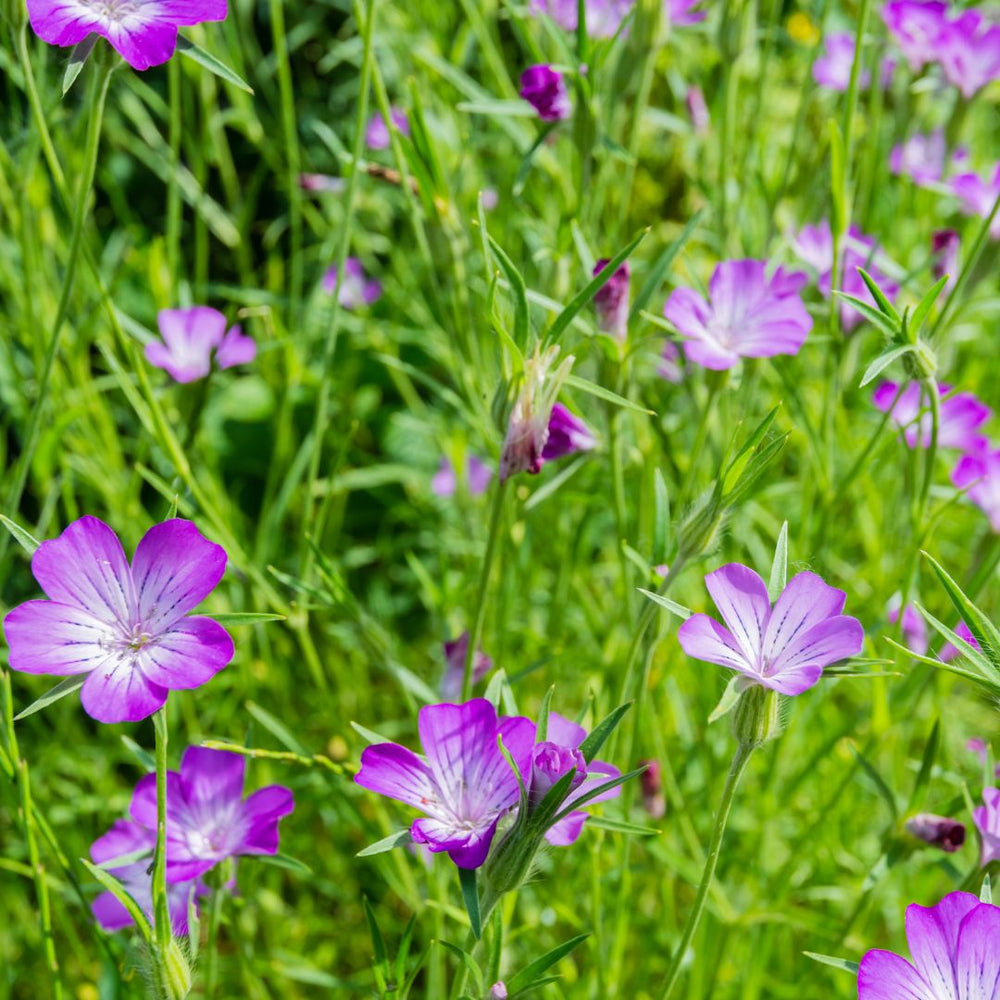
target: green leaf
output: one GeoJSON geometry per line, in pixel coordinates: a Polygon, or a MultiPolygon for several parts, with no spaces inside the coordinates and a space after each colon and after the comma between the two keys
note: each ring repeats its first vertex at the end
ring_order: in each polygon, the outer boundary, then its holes
{"type": "Polygon", "coordinates": [[[859,969],[859,963],[839,958],[806,951],[802,954],[818,962],[836,968],[856,976],[859,969]]]}
{"type": "Polygon", "coordinates": [[[851,745],[850,748],[856,759],[863,769],[873,781],[879,794],[886,803],[894,823],[897,817],[898,809],[894,794],[886,782],[875,768],[855,746],[851,745]]]}
{"type": "Polygon", "coordinates": [[[384,990],[389,979],[389,968],[388,955],[383,937],[374,912],[367,897],[363,897],[363,906],[374,951],[374,971],[381,979],[380,988],[384,990]]]}
{"type": "Polygon", "coordinates": [[[908,814],[918,812],[923,803],[927,787],[928,787],[940,743],[940,720],[935,720],[931,733],[925,746],[920,769],[916,778],[906,810],[908,814]]]}
{"type": "Polygon", "coordinates": [[[217,76],[249,94],[254,94],[253,90],[247,82],[229,67],[200,47],[183,36],[178,36],[177,43],[177,51],[196,62],[217,76]]]}
{"type": "MultiPolygon", "coordinates": [[[[559,122],[552,122],[540,129],[538,135],[524,156],[520,164],[511,189],[513,196],[517,197],[522,193],[529,174],[534,164],[538,152],[543,148],[547,139],[557,126],[559,122]]],[[[534,109],[530,110],[534,113],[534,109]]]]}
{"type": "Polygon", "coordinates": [[[597,384],[571,374],[565,378],[565,384],[583,391],[623,408],[648,415],[654,415],[655,412],[633,402],[597,384]]]}
{"type": "Polygon", "coordinates": [[[308,750],[303,746],[286,725],[269,712],[253,702],[249,701],[246,704],[246,711],[287,749],[304,756],[308,756],[308,750]]]}
{"type": "Polygon", "coordinates": [[[745,678],[738,674],[730,679],[718,704],[709,716],[707,722],[711,724],[726,715],[735,708],[746,686],[745,678]]]}
{"type": "Polygon", "coordinates": [[[547,738],[548,723],[551,703],[555,688],[554,684],[549,686],[545,694],[539,711],[536,729],[536,735],[535,742],[540,743],[545,742],[547,738]]]}
{"type": "Polygon", "coordinates": [[[641,588],[637,588],[642,594],[684,621],[690,618],[693,613],[691,610],[676,602],[660,594],[641,588]]]}
{"type": "Polygon", "coordinates": [[[413,840],[409,829],[397,831],[357,852],[356,857],[367,857],[387,852],[396,848],[409,845],[413,840]]]}
{"type": "Polygon", "coordinates": [[[503,249],[492,236],[486,234],[490,248],[500,265],[510,283],[514,298],[515,322],[513,338],[520,349],[524,349],[527,343],[529,328],[528,308],[526,293],[526,284],[523,277],[503,249]]]}
{"type": "Polygon", "coordinates": [[[73,47],[64,75],[62,85],[62,97],[65,97],[90,57],[100,36],[94,33],[88,35],[78,44],[73,47]]]}
{"type": "Polygon", "coordinates": [[[235,627],[275,621],[286,621],[286,616],[278,614],[266,613],[221,613],[215,614],[205,613],[200,616],[209,618],[226,627],[235,627]]]}
{"type": "Polygon", "coordinates": [[[588,764],[592,762],[603,745],[608,740],[632,705],[632,702],[627,702],[613,710],[606,718],[602,720],[584,740],[579,748],[588,764]]]}
{"type": "Polygon", "coordinates": [[[350,722],[351,727],[369,743],[373,744],[390,743],[394,741],[385,736],[363,726],[355,722],[350,722]]]}
{"type": "Polygon", "coordinates": [[[897,328],[892,325],[891,321],[878,310],[863,300],[835,289],[832,293],[849,304],[871,322],[882,330],[891,342],[896,339],[898,332],[897,328]]]}
{"type": "Polygon", "coordinates": [[[110,892],[125,908],[132,918],[148,946],[153,947],[153,930],[148,918],[141,908],[125,889],[123,885],[113,876],[85,858],[80,858],[81,862],[94,879],[106,890],[110,892]]]}
{"type": "Polygon", "coordinates": [[[470,114],[502,117],[505,120],[511,117],[537,118],[537,112],[533,106],[524,100],[480,100],[459,102],[456,106],[456,110],[470,114]]]}
{"type": "Polygon", "coordinates": [[[915,340],[933,305],[950,279],[946,274],[934,284],[920,301],[907,321],[907,330],[911,341],[915,340]]]}
{"type": "Polygon", "coordinates": [[[979,672],[979,680],[989,683],[993,680],[992,675],[994,670],[993,666],[981,650],[973,647],[954,631],[931,614],[918,602],[913,602],[914,606],[925,619],[945,640],[953,645],[969,663],[973,665],[979,672]]]}
{"type": "Polygon", "coordinates": [[[646,836],[660,835],[661,830],[608,817],[589,815],[587,821],[587,826],[625,835],[646,836]]]}
{"type": "Polygon", "coordinates": [[[611,279],[618,268],[633,252],[645,238],[650,229],[646,228],[639,232],[625,248],[617,253],[608,263],[570,302],[555,319],[546,334],[546,339],[555,342],[577,314],[589,303],[597,292],[611,279]]]}
{"type": "Polygon", "coordinates": [[[154,756],[129,737],[124,735],[121,738],[122,743],[125,747],[135,758],[146,773],[153,773],[155,770],[155,760],[154,756]]]}
{"type": "Polygon", "coordinates": [[[768,591],[770,599],[773,605],[785,588],[787,581],[787,552],[788,522],[784,521],[782,525],[776,545],[768,586],[768,591]]]}
{"type": "Polygon", "coordinates": [[[304,862],[292,856],[280,852],[273,854],[265,854],[255,855],[256,860],[262,863],[298,873],[304,875],[309,875],[313,874],[313,870],[304,862]]]}
{"type": "Polygon", "coordinates": [[[901,329],[901,317],[895,308],[874,280],[864,269],[859,267],[858,272],[878,306],[880,312],[892,320],[897,330],[901,329]]]}
{"type": "Polygon", "coordinates": [[[663,251],[653,264],[644,282],[633,301],[629,318],[630,323],[635,321],[653,298],[660,286],[673,261],[686,243],[703,215],[705,209],[700,209],[688,221],[678,238],[663,251]]]}
{"type": "Polygon", "coordinates": [[[571,804],[556,815],[553,822],[558,822],[574,811],[609,791],[642,774],[647,768],[640,767],[601,784],[584,794],[574,798],[571,804]]]}
{"type": "MultiPolygon", "coordinates": [[[[484,989],[483,977],[482,972],[472,956],[462,948],[444,939],[439,939],[439,943],[458,957],[463,963],[471,974],[476,987],[477,996],[482,996],[484,989]]],[[[460,873],[464,870],[459,869],[460,873]]]]}
{"type": "Polygon", "coordinates": [[[5,516],[0,513],[0,521],[7,529],[17,542],[27,551],[29,555],[33,555],[41,543],[36,539],[26,530],[5,516]]]}
{"type": "Polygon", "coordinates": [[[69,677],[58,683],[40,698],[35,701],[14,717],[14,721],[20,721],[42,710],[51,704],[79,690],[83,685],[89,675],[85,673],[69,677]]]}
{"type": "Polygon", "coordinates": [[[892,348],[882,353],[875,358],[866,369],[859,386],[863,388],[876,378],[881,372],[899,358],[914,351],[913,345],[908,344],[892,348]]]}
{"type": "Polygon", "coordinates": [[[831,119],[828,127],[830,146],[831,193],[832,209],[830,220],[831,232],[835,239],[844,234],[847,228],[847,218],[848,214],[846,182],[844,140],[839,127],[835,120],[831,119]]]}
{"type": "Polygon", "coordinates": [[[661,470],[657,468],[653,472],[654,514],[652,557],[654,564],[663,564],[666,560],[668,549],[668,539],[670,524],[670,504],[668,490],[661,470]]]}
{"type": "Polygon", "coordinates": [[[985,874],[979,897],[981,902],[989,904],[992,904],[992,897],[991,878],[989,874],[985,874]]]}
{"type": "Polygon", "coordinates": [[[482,929],[480,905],[478,890],[476,869],[459,868],[458,870],[463,900],[469,917],[472,933],[477,941],[482,937],[482,929]]]}
{"type": "Polygon", "coordinates": [[[532,986],[546,971],[571,952],[591,935],[581,934],[548,951],[509,979],[506,983],[508,994],[515,994],[532,986]]]}

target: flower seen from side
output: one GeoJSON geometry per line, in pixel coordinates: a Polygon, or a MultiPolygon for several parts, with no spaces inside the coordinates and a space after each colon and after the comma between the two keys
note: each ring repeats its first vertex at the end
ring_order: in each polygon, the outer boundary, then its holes
{"type": "MultiPolygon", "coordinates": [[[[980,865],[984,867],[994,861],[1000,861],[1000,789],[987,787],[983,792],[983,805],[973,810],[973,821],[980,835],[981,841],[981,852],[980,865]]],[[[994,943],[1000,943],[1000,928],[994,943]]],[[[996,952],[1000,955],[1000,946],[996,952]]]]}
{"type": "MultiPolygon", "coordinates": [[[[981,449],[986,443],[986,438],[978,432],[991,415],[991,409],[971,393],[962,392],[952,393],[951,386],[941,383],[938,388],[941,398],[937,445],[941,447],[972,451],[981,449]]],[[[920,382],[910,381],[900,395],[898,382],[886,381],[880,384],[873,395],[873,404],[883,412],[890,412],[893,423],[902,430],[905,441],[910,448],[930,446],[933,430],[933,421],[929,400],[920,382]]]]}
{"type": "Polygon", "coordinates": [[[966,836],[966,826],[957,820],[932,814],[922,813],[910,817],[905,824],[906,831],[916,838],[947,853],[954,853],[963,846],[966,836]]]}
{"type": "MultiPolygon", "coordinates": [[[[985,219],[989,217],[997,200],[1000,196],[1000,163],[997,164],[990,180],[984,180],[976,172],[965,172],[954,177],[951,182],[952,191],[959,199],[965,214],[985,219]]],[[[990,234],[993,239],[1000,240],[1000,212],[998,212],[990,225],[990,234]]]]}
{"type": "Polygon", "coordinates": [[[882,6],[882,18],[907,61],[912,71],[917,72],[926,64],[936,61],[940,55],[939,40],[946,23],[948,5],[942,0],[889,0],[882,6]]]}
{"type": "MultiPolygon", "coordinates": [[[[391,144],[390,131],[385,119],[381,113],[376,112],[370,120],[366,128],[365,137],[366,146],[370,149],[378,151],[388,149],[391,144]]],[[[390,110],[390,116],[393,127],[405,136],[410,136],[410,129],[407,115],[403,109],[393,106],[390,110]]]]}
{"type": "MultiPolygon", "coordinates": [[[[847,33],[834,33],[826,36],[824,43],[824,53],[813,63],[813,75],[816,82],[827,89],[843,92],[848,89],[854,58],[855,42],[854,35],[847,33]]],[[[859,87],[867,87],[870,79],[870,74],[866,71],[860,71],[858,83],[859,87]]]]}
{"type": "Polygon", "coordinates": [[[188,308],[159,311],[158,325],[162,340],[149,342],[145,348],[145,355],[150,364],[163,369],[177,382],[184,384],[206,377],[210,373],[213,357],[220,370],[252,362],[256,356],[257,348],[253,339],[243,334],[239,326],[235,325],[227,330],[227,320],[222,313],[210,307],[197,306],[188,308]]]}
{"type": "Polygon", "coordinates": [[[542,452],[542,461],[551,461],[577,452],[591,450],[596,447],[596,440],[587,424],[559,402],[553,405],[548,425],[548,436],[542,452]]]}
{"type": "MultiPolygon", "coordinates": [[[[629,263],[625,261],[617,269],[608,281],[599,289],[594,298],[594,304],[601,330],[611,335],[620,341],[624,341],[627,335],[629,312],[629,293],[630,271],[629,263]]],[[[607,258],[596,261],[593,271],[594,276],[600,273],[609,262],[607,258]]]]}
{"type": "Polygon", "coordinates": [[[359,259],[349,256],[344,263],[344,279],[342,283],[338,281],[338,272],[336,266],[330,266],[323,275],[322,289],[329,294],[337,293],[340,305],[347,310],[355,310],[374,303],[381,297],[382,291],[380,283],[376,280],[368,278],[359,259]]]}
{"type": "Polygon", "coordinates": [[[538,64],[529,67],[522,72],[520,80],[520,96],[532,106],[544,122],[556,122],[568,118],[571,112],[571,106],[564,79],[560,71],[546,64],[538,64]]]}
{"type": "MultiPolygon", "coordinates": [[[[468,631],[463,631],[456,639],[444,642],[443,646],[446,668],[441,687],[442,696],[447,700],[458,699],[461,695],[463,685],[465,664],[470,636],[468,631]]],[[[480,649],[477,649],[473,659],[472,676],[473,684],[479,683],[492,669],[492,659],[480,649]]]]}
{"type": "Polygon", "coordinates": [[[895,146],[890,153],[890,172],[897,176],[904,175],[909,176],[917,186],[924,186],[941,180],[945,170],[946,146],[943,129],[938,129],[928,134],[916,133],[903,143],[895,146]]]}
{"type": "Polygon", "coordinates": [[[964,98],[970,99],[985,86],[1000,78],[1000,24],[990,22],[979,9],[974,8],[963,11],[944,25],[939,40],[939,59],[945,78],[960,91],[964,98]]]}
{"type": "Polygon", "coordinates": [[[994,532],[1000,532],[1000,449],[992,450],[987,448],[964,455],[957,464],[951,475],[952,483],[956,488],[966,490],[968,496],[986,515],[994,532]]]}

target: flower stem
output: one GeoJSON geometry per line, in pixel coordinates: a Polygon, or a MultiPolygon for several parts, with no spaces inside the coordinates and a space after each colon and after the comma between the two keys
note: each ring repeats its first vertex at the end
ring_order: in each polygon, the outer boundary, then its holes
{"type": "Polygon", "coordinates": [[[224,888],[220,885],[213,889],[209,906],[209,914],[206,950],[205,973],[203,991],[204,997],[208,1000],[214,996],[217,984],[218,970],[218,934],[221,915],[221,904],[224,888]]]}
{"type": "Polygon", "coordinates": [[[168,64],[169,129],[170,162],[167,183],[167,216],[166,239],[167,262],[171,292],[176,301],[179,281],[180,236],[182,216],[178,175],[180,167],[180,153],[182,121],[181,72],[180,59],[174,58],[168,64]]]}
{"type": "Polygon", "coordinates": [[[481,640],[486,610],[486,597],[490,577],[502,524],[506,482],[498,481],[494,491],[487,544],[482,566],[473,621],[465,658],[462,689],[462,702],[466,701],[470,698],[473,684],[473,665],[477,648],[481,640]]]}
{"type": "Polygon", "coordinates": [[[154,714],[156,781],[156,801],[157,817],[156,840],[152,870],[152,891],[155,937],[158,945],[162,950],[169,943],[171,936],[166,880],[166,797],[168,730],[166,714],[167,709],[165,705],[154,714]]]}
{"type": "Polygon", "coordinates": [[[740,743],[734,756],[726,781],[696,899],[673,957],[660,1000],[668,1000],[678,980],[685,954],[698,927],[716,868],[726,827],[736,790],[755,747],[751,744],[740,743]]]}

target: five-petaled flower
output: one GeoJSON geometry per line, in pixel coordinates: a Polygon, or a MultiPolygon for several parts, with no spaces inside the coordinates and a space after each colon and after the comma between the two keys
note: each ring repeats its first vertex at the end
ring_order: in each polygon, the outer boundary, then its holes
{"type": "Polygon", "coordinates": [[[860,653],[865,635],[859,620],[842,614],[846,593],[828,585],[816,574],[802,571],[790,580],[772,609],[766,585],[757,573],[741,564],[728,564],[705,576],[705,583],[725,623],[725,627],[706,614],[694,614],[678,630],[678,638],[685,652],[691,657],[724,666],[741,673],[747,686],[757,684],[786,695],[798,695],[817,683],[825,667],[860,653]]]}
{"type": "Polygon", "coordinates": [[[115,531],[95,517],[86,516],[70,524],[59,537],[42,543],[32,557],[32,573],[50,600],[31,600],[11,610],[3,621],[11,668],[25,673],[87,676],[81,688],[81,704],[93,718],[106,723],[143,720],[164,705],[169,690],[194,688],[204,684],[231,661],[235,648],[224,627],[206,616],[186,616],[216,587],[225,572],[226,550],[204,538],[192,522],[176,518],[152,526],[139,543],[130,567],[115,531]]]}
{"type": "Polygon", "coordinates": [[[210,373],[213,356],[218,368],[223,369],[252,362],[256,356],[256,343],[235,325],[227,330],[227,321],[222,313],[210,307],[196,306],[190,308],[163,310],[158,314],[158,325],[163,341],[152,341],[146,345],[145,354],[150,364],[166,370],[178,383],[188,383],[205,377],[210,373]]]}
{"type": "Polygon", "coordinates": [[[932,908],[911,904],[906,910],[906,935],[912,957],[912,963],[891,951],[870,950],[861,961],[858,976],[858,1000],[995,1000],[1000,979],[1000,907],[981,902],[973,894],[954,891],[932,908]]]}

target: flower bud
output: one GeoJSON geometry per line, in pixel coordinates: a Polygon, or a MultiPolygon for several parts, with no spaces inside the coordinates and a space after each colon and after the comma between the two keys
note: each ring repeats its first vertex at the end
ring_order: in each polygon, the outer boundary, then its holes
{"type": "Polygon", "coordinates": [[[528,797],[530,807],[536,807],[556,783],[566,774],[575,771],[569,790],[576,788],[584,781],[587,771],[587,762],[579,749],[546,741],[537,745],[533,752],[528,797]]]}
{"type": "Polygon", "coordinates": [[[757,684],[746,689],[740,697],[733,714],[733,727],[734,735],[741,744],[749,746],[759,746],[778,736],[781,730],[779,696],[776,692],[757,684]]]}
{"type": "Polygon", "coordinates": [[[521,85],[520,96],[534,107],[542,121],[555,122],[568,118],[571,112],[570,102],[561,73],[545,63],[528,67],[522,74],[520,80],[521,85]]]}
{"type": "Polygon", "coordinates": [[[189,963],[179,942],[172,937],[165,948],[156,952],[154,960],[156,964],[156,977],[159,995],[158,1000],[183,1000],[189,995],[192,985],[192,973],[189,963]]]}
{"type": "Polygon", "coordinates": [[[905,824],[905,829],[913,836],[948,853],[956,852],[965,843],[966,829],[964,824],[956,820],[931,814],[922,813],[909,818],[905,824]]]}
{"type": "Polygon", "coordinates": [[[490,989],[487,1000],[507,1000],[508,996],[508,991],[505,985],[502,981],[497,981],[490,989]]]}
{"type": "MultiPolygon", "coordinates": [[[[629,315],[629,292],[630,270],[627,260],[621,265],[595,295],[594,304],[600,327],[605,332],[610,334],[620,341],[625,341],[629,315]]],[[[593,272],[594,277],[609,263],[608,259],[600,259],[595,265],[593,272]]]]}
{"type": "Polygon", "coordinates": [[[960,236],[954,229],[936,230],[932,235],[932,251],[933,255],[932,272],[935,279],[939,280],[948,274],[949,279],[944,289],[946,293],[955,282],[959,269],[960,236]]]}
{"type": "Polygon", "coordinates": [[[640,766],[645,766],[646,770],[640,775],[640,785],[643,804],[646,811],[653,819],[658,820],[664,817],[666,810],[666,806],[662,788],[662,776],[661,767],[657,761],[653,760],[640,761],[640,766]]]}

